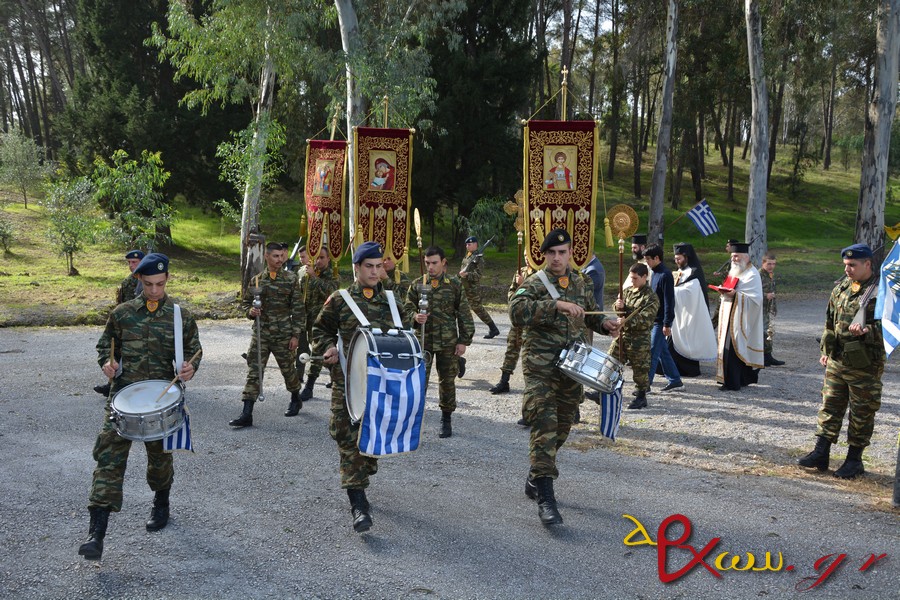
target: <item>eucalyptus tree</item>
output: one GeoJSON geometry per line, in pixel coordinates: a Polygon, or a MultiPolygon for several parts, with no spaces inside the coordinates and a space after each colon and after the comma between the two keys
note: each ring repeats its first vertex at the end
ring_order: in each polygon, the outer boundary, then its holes
{"type": "Polygon", "coordinates": [[[752,243],[750,251],[751,259],[755,264],[759,263],[767,247],[766,211],[767,207],[768,145],[769,124],[768,119],[768,95],[764,67],[762,38],[762,21],[759,8],[759,0],[745,0],[745,15],[752,103],[751,126],[751,153],[748,194],[745,225],[745,240],[752,243]]]}
{"type": "Polygon", "coordinates": [[[664,230],[664,212],[663,208],[666,175],[671,138],[674,90],[676,80],[678,23],[679,6],[677,0],[668,0],[668,5],[665,35],[664,80],[661,107],[662,113],[658,133],[656,155],[651,183],[649,220],[648,224],[649,238],[652,242],[661,241],[664,230]]]}

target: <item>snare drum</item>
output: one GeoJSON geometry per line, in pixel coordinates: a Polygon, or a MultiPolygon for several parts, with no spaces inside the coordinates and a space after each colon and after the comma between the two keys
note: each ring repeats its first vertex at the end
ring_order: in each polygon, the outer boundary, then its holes
{"type": "Polygon", "coordinates": [[[345,399],[351,422],[355,424],[362,420],[365,414],[370,395],[369,384],[368,359],[370,355],[377,357],[385,368],[403,371],[416,368],[423,359],[419,341],[411,331],[392,329],[385,333],[380,330],[360,327],[351,339],[346,366],[345,381],[345,399]]]}
{"type": "Polygon", "coordinates": [[[576,381],[592,389],[610,394],[623,379],[624,373],[624,365],[611,356],[593,347],[578,341],[574,341],[565,349],[561,353],[556,363],[558,368],[565,374],[576,381]]]}
{"type": "Polygon", "coordinates": [[[182,426],[184,419],[184,398],[183,389],[180,383],[173,384],[160,399],[162,392],[171,382],[163,380],[148,380],[128,385],[117,392],[112,401],[110,419],[114,423],[119,436],[134,441],[151,441],[164,439],[182,426]]]}

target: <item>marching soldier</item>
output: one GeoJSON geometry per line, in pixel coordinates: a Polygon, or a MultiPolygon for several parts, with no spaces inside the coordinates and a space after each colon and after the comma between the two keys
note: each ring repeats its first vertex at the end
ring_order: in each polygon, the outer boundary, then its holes
{"type": "Polygon", "coordinates": [[[774,272],[777,260],[775,254],[767,251],[763,259],[760,271],[763,293],[764,343],[764,366],[781,366],[786,363],[775,358],[773,354],[774,320],[777,315],[776,288],[774,277],[774,272]]]}
{"type": "Polygon", "coordinates": [[[390,257],[384,257],[383,261],[384,273],[382,280],[384,289],[394,291],[398,297],[405,299],[411,286],[411,281],[409,275],[396,268],[395,261],[390,257]]]}
{"type": "Polygon", "coordinates": [[[826,471],[829,467],[831,445],[837,443],[844,415],[849,410],[847,437],[849,447],[845,462],[833,475],[838,478],[851,479],[864,474],[862,455],[864,448],[869,445],[874,426],[875,415],[881,405],[882,379],[886,357],[880,320],[876,320],[874,314],[879,275],[872,265],[873,251],[866,244],[856,244],[843,249],[841,253],[846,277],[837,283],[831,294],[826,314],[825,330],[821,340],[821,365],[825,367],[825,374],[822,404],[818,413],[816,434],[817,440],[814,450],[797,461],[800,466],[826,471]]]}
{"type": "MultiPolygon", "coordinates": [[[[632,367],[632,374],[636,389],[635,399],[628,405],[628,409],[640,409],[647,406],[646,394],[650,389],[649,373],[650,369],[650,335],[659,307],[659,298],[649,285],[649,269],[644,263],[635,263],[629,270],[629,276],[632,285],[623,290],[623,297],[618,298],[615,306],[618,311],[624,311],[626,316],[633,315],[622,329],[622,356],[620,360],[629,362],[632,367]]],[[[609,355],[619,358],[618,343],[614,340],[608,350],[609,355]]]]}
{"type": "Polygon", "coordinates": [[[478,239],[474,236],[470,236],[465,242],[467,254],[463,260],[459,274],[462,280],[467,299],[472,311],[489,327],[489,332],[483,339],[491,339],[499,335],[499,330],[491,317],[482,305],[480,285],[484,263],[483,254],[476,252],[478,248],[478,239]]]}
{"type": "MultiPolygon", "coordinates": [[[[349,344],[360,323],[351,307],[338,292],[334,292],[327,299],[315,323],[313,331],[313,346],[315,354],[324,356],[324,363],[330,365],[333,384],[332,392],[330,434],[337,443],[340,456],[341,487],[346,489],[350,502],[354,530],[359,533],[367,531],[373,525],[365,490],[369,484],[369,477],[377,472],[377,459],[360,454],[357,444],[359,424],[352,424],[345,402],[345,376],[338,362],[339,358],[337,346],[338,336],[342,340],[345,353],[349,350],[349,344]]],[[[382,250],[376,242],[365,242],[359,246],[353,256],[356,279],[347,291],[357,307],[374,328],[390,329],[394,326],[389,301],[381,283],[382,265],[382,250]]]]}
{"type": "MultiPolygon", "coordinates": [[[[331,259],[327,250],[323,245],[311,269],[307,269],[306,294],[307,326],[311,329],[327,298],[341,286],[331,267],[331,259]]],[[[310,362],[308,376],[303,389],[300,394],[300,399],[303,403],[312,399],[314,385],[322,370],[322,365],[318,361],[310,362]]]]}
{"type": "MultiPolygon", "coordinates": [[[[141,296],[119,304],[111,313],[96,347],[99,357],[98,362],[104,374],[112,380],[112,389],[105,408],[103,425],[93,447],[93,456],[97,463],[93,476],[88,508],[90,513],[89,540],[79,547],[79,554],[88,560],[101,560],[110,512],[119,512],[122,506],[124,477],[132,441],[119,435],[110,417],[112,399],[118,391],[131,384],[148,380],[170,380],[174,378],[175,344],[175,305],[165,291],[168,278],[168,258],[161,254],[147,254],[134,270],[134,275],[141,278],[142,288],[141,296]],[[114,341],[116,357],[110,357],[110,348],[114,341]]],[[[156,531],[166,526],[169,518],[169,497],[174,475],[173,456],[163,450],[163,440],[145,442],[147,457],[146,480],[155,494],[153,507],[145,528],[149,531],[156,531]]],[[[195,355],[201,348],[196,322],[190,312],[181,307],[183,348],[186,354],[195,355]]],[[[191,380],[201,362],[199,357],[192,362],[186,361],[179,365],[178,378],[185,382],[191,380]]]]}
{"type": "Polygon", "coordinates": [[[418,285],[411,286],[405,305],[406,316],[420,325],[425,324],[424,349],[428,357],[426,381],[430,380],[432,357],[436,364],[439,380],[439,404],[442,414],[439,438],[446,438],[452,436],[451,416],[456,408],[456,398],[455,379],[458,373],[458,359],[462,358],[474,335],[474,323],[461,282],[456,277],[448,277],[446,273],[447,263],[443,249],[439,247],[429,247],[424,251],[427,273],[421,281],[428,298],[428,314],[418,314],[418,306],[421,293],[418,285]]]}
{"type": "MultiPolygon", "coordinates": [[[[501,376],[500,381],[488,390],[493,394],[502,394],[510,391],[509,381],[519,359],[520,352],[522,341],[522,327],[512,326],[507,335],[507,345],[506,350],[501,368],[501,376]]],[[[514,275],[508,290],[507,298],[509,303],[518,288],[523,284],[525,280],[532,272],[531,267],[526,266],[521,269],[521,272],[514,275]]],[[[519,423],[524,425],[524,420],[519,423]]]]}
{"type": "Polygon", "coordinates": [[[242,300],[242,306],[248,319],[254,320],[259,317],[261,340],[257,335],[257,329],[253,327],[250,348],[247,353],[248,374],[242,396],[243,410],[240,416],[230,421],[229,425],[235,427],[253,426],[252,416],[253,406],[260,394],[259,369],[265,369],[270,353],[274,355],[291,398],[285,417],[296,416],[302,407],[300,396],[300,382],[295,363],[295,353],[305,332],[305,308],[296,273],[281,269],[287,254],[282,244],[272,242],[266,245],[265,258],[267,269],[254,278],[260,290],[261,308],[252,307],[253,295],[248,293],[242,300]],[[261,366],[255,359],[261,355],[261,366]]]}
{"type": "Polygon", "coordinates": [[[530,447],[530,468],[525,487],[526,496],[538,501],[539,517],[543,524],[551,525],[563,523],[554,496],[553,481],[558,475],[555,456],[567,439],[577,408],[583,397],[583,386],[560,371],[555,365],[560,352],[574,340],[584,340],[585,329],[589,327],[600,333],[616,335],[619,329],[618,323],[601,315],[584,315],[597,310],[593,294],[582,277],[569,268],[572,249],[570,235],[565,229],[555,229],[546,236],[540,248],[548,265],[527,279],[514,295],[508,309],[512,324],[524,328],[523,365],[525,384],[523,416],[531,428],[530,447]]]}

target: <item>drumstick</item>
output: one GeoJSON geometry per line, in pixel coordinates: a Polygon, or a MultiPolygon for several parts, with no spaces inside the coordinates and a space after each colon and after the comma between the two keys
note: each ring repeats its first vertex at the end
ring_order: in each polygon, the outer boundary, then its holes
{"type": "Polygon", "coordinates": [[[618,315],[618,313],[614,311],[586,311],[582,314],[587,315],[618,315]]]}
{"type": "MultiPolygon", "coordinates": [[[[157,398],[154,403],[158,403],[167,393],[172,386],[177,382],[179,378],[178,373],[157,398]]],[[[194,355],[188,362],[192,362],[198,358],[202,354],[202,350],[198,350],[194,355]]]]}

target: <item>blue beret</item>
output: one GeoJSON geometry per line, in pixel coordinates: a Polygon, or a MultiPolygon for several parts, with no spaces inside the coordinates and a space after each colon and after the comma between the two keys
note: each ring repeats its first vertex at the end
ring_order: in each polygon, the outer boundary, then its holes
{"type": "Polygon", "coordinates": [[[554,229],[546,236],[540,248],[540,252],[545,252],[550,248],[567,243],[571,243],[571,237],[566,229],[554,229]]]}
{"type": "Polygon", "coordinates": [[[130,251],[125,254],[125,259],[142,259],[146,256],[143,251],[135,249],[130,251]]]}
{"type": "Polygon", "coordinates": [[[134,271],[134,274],[149,275],[154,275],[164,273],[168,273],[168,266],[169,260],[167,256],[159,253],[150,253],[144,257],[134,271]]]}
{"type": "Polygon", "coordinates": [[[844,248],[841,252],[841,257],[845,259],[860,259],[871,258],[873,257],[873,253],[870,247],[866,244],[858,243],[844,248]]]}
{"type": "Polygon", "coordinates": [[[476,236],[471,236],[467,238],[466,238],[465,242],[466,244],[473,243],[478,243],[478,240],[476,236]]]}
{"type": "Polygon", "coordinates": [[[367,241],[357,247],[357,248],[353,255],[352,260],[353,264],[360,264],[364,259],[383,258],[383,253],[381,247],[377,242],[371,241],[367,241]]]}

